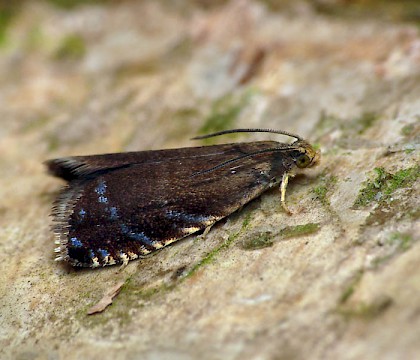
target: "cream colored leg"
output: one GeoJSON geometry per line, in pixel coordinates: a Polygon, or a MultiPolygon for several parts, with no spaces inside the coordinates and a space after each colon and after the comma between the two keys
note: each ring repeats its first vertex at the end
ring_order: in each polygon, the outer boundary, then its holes
{"type": "Polygon", "coordinates": [[[116,273],[120,273],[124,271],[127,267],[128,263],[124,263],[120,265],[117,270],[116,273]]]}
{"type": "Polygon", "coordinates": [[[289,175],[286,173],[284,173],[282,178],[281,187],[280,185],[281,197],[281,204],[283,208],[287,214],[291,215],[292,213],[288,208],[285,202],[286,189],[287,187],[289,175]]]}
{"type": "Polygon", "coordinates": [[[202,238],[204,239],[210,231],[211,229],[214,224],[210,224],[212,225],[207,226],[204,231],[201,235],[202,238]]]}

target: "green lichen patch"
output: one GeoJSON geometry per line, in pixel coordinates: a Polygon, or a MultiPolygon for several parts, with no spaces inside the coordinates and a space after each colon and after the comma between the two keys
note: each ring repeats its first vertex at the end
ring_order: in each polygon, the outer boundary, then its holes
{"type": "Polygon", "coordinates": [[[385,1],[381,0],[358,0],[354,1],[346,2],[335,1],[331,2],[317,1],[311,1],[314,10],[322,14],[334,17],[335,18],[351,18],[356,19],[359,21],[363,18],[373,19],[372,18],[385,20],[389,22],[390,20],[398,22],[405,21],[418,24],[419,20],[420,5],[418,0],[389,0],[385,1]]]}
{"type": "Polygon", "coordinates": [[[110,2],[110,0],[49,0],[47,1],[57,7],[69,10],[77,7],[81,5],[92,4],[100,4],[104,3],[105,4],[110,2]]]}
{"type": "Polygon", "coordinates": [[[275,241],[297,237],[309,235],[317,232],[320,228],[320,223],[308,223],[300,225],[292,226],[288,226],[281,229],[278,233],[274,235],[271,231],[267,231],[254,234],[252,234],[246,238],[241,242],[240,247],[245,250],[256,250],[264,248],[273,246],[275,241]]]}
{"type": "Polygon", "coordinates": [[[244,218],[243,222],[242,223],[242,230],[246,229],[250,223],[251,221],[251,217],[252,217],[251,213],[247,213],[244,218]]]}
{"type": "Polygon", "coordinates": [[[304,236],[312,234],[317,232],[320,228],[320,224],[318,223],[308,223],[306,224],[299,225],[293,226],[288,226],[279,231],[279,235],[282,239],[286,239],[296,237],[304,236]]]}
{"type": "MultiPolygon", "coordinates": [[[[84,320],[85,323],[93,325],[99,325],[104,322],[106,322],[110,319],[118,319],[119,325],[131,323],[131,318],[127,314],[126,309],[128,307],[132,308],[134,304],[138,304],[140,307],[151,300],[156,298],[174,289],[178,283],[177,281],[161,281],[158,283],[148,287],[145,283],[140,283],[131,276],[125,280],[124,284],[121,288],[119,295],[115,297],[112,303],[104,312],[98,313],[84,320]]],[[[81,313],[82,317],[86,317],[87,308],[81,313]]]]}
{"type": "Polygon", "coordinates": [[[242,245],[241,247],[246,250],[255,250],[273,246],[274,242],[273,240],[272,233],[268,231],[264,232],[243,240],[242,245]]]}
{"type": "Polygon", "coordinates": [[[239,233],[235,233],[237,234],[230,235],[226,241],[221,244],[221,245],[214,249],[210,252],[197,263],[186,273],[185,278],[188,278],[193,276],[200,268],[213,262],[216,257],[221,251],[226,249],[229,248],[234,241],[237,237],[239,233]]]}
{"type": "Polygon", "coordinates": [[[154,296],[158,294],[161,294],[168,291],[172,290],[175,286],[174,282],[169,284],[167,283],[163,283],[159,285],[154,287],[146,288],[142,288],[135,290],[132,294],[132,296],[135,292],[137,299],[145,300],[144,301],[148,300],[154,296]]]}
{"type": "Polygon", "coordinates": [[[367,129],[371,128],[374,124],[379,118],[379,115],[375,113],[371,112],[365,112],[359,117],[354,120],[353,125],[357,130],[358,135],[359,134],[363,134],[367,129]]]}
{"type": "Polygon", "coordinates": [[[338,306],[337,313],[341,315],[348,320],[353,319],[370,320],[376,318],[382,314],[392,306],[393,302],[392,298],[388,296],[384,295],[380,296],[373,301],[369,303],[365,302],[360,302],[356,304],[349,305],[343,306],[338,306]]]}
{"type": "Polygon", "coordinates": [[[324,175],[323,175],[319,177],[319,181],[322,183],[312,189],[312,192],[316,199],[320,201],[324,206],[329,206],[330,202],[327,196],[328,192],[333,188],[338,181],[337,177],[333,175],[328,176],[324,175]]]}
{"type": "Polygon", "coordinates": [[[8,30],[12,22],[20,7],[20,3],[18,2],[15,3],[11,1],[2,1],[0,4],[0,48],[5,46],[7,43],[7,38],[8,30]]]}
{"type": "Polygon", "coordinates": [[[347,302],[351,297],[354,293],[362,278],[364,273],[363,270],[359,270],[353,277],[350,281],[349,283],[344,290],[339,300],[339,304],[343,304],[347,302]]]}
{"type": "Polygon", "coordinates": [[[416,166],[409,168],[400,170],[394,174],[389,173],[383,168],[374,168],[376,175],[372,180],[368,180],[365,184],[365,187],[361,189],[357,198],[354,203],[353,207],[355,209],[367,206],[373,202],[382,203],[386,203],[390,202],[394,193],[397,189],[410,187],[419,177],[420,166],[416,166]]]}
{"type": "Polygon", "coordinates": [[[212,104],[210,114],[206,118],[204,123],[198,131],[202,134],[206,134],[225,130],[233,128],[238,117],[243,109],[247,104],[249,100],[251,94],[248,92],[239,97],[232,95],[228,95],[221,98],[217,100],[212,104]]]}
{"type": "Polygon", "coordinates": [[[325,205],[325,204],[329,204],[329,202],[326,197],[326,195],[328,191],[328,189],[326,185],[321,185],[312,189],[313,194],[314,194],[319,201],[325,205]]]}
{"type": "Polygon", "coordinates": [[[62,40],[55,53],[55,58],[59,60],[78,60],[84,57],[86,50],[86,45],[84,39],[80,35],[76,34],[70,34],[62,39],[62,40]]]}
{"type": "Polygon", "coordinates": [[[414,240],[411,234],[398,232],[393,232],[387,240],[386,243],[392,246],[401,251],[405,251],[409,249],[411,246],[414,240]]]}
{"type": "Polygon", "coordinates": [[[374,269],[376,269],[385,263],[387,263],[393,256],[393,254],[388,254],[384,255],[378,256],[374,258],[371,264],[371,268],[374,269]]]}
{"type": "Polygon", "coordinates": [[[248,225],[250,221],[251,215],[252,214],[248,213],[243,221],[241,229],[235,233],[229,236],[227,240],[217,247],[210,252],[196,264],[192,266],[190,270],[188,271],[183,279],[185,279],[193,276],[200,268],[213,262],[217,255],[222,251],[230,247],[234,242],[239,235],[248,225]]]}
{"type": "Polygon", "coordinates": [[[414,130],[414,124],[410,124],[403,126],[401,129],[401,135],[406,136],[412,135],[411,134],[414,130]]]}
{"type": "MultiPolygon", "coordinates": [[[[354,143],[356,139],[365,133],[369,129],[375,125],[380,118],[380,114],[372,112],[365,112],[354,118],[341,118],[335,115],[329,114],[325,112],[322,112],[315,128],[315,133],[317,138],[320,138],[326,134],[338,130],[341,134],[341,138],[336,143],[337,146],[346,148],[354,143]]],[[[338,151],[338,149],[330,148],[329,153],[338,151]]]]}
{"type": "Polygon", "coordinates": [[[407,138],[415,138],[419,136],[420,134],[420,116],[417,116],[415,122],[404,125],[401,129],[400,132],[401,135],[407,138]]]}

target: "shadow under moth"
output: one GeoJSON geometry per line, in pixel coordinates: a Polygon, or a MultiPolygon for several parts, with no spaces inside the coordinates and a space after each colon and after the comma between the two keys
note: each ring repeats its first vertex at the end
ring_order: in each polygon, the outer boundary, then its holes
{"type": "Polygon", "coordinates": [[[286,135],[296,139],[292,144],[270,141],[244,142],[207,146],[69,157],[50,160],[45,163],[50,173],[67,181],[53,207],[54,229],[58,246],[55,250],[58,261],[64,260],[76,267],[97,267],[116,264],[125,264],[129,261],[146,255],[196,232],[202,231],[239,209],[271,187],[280,185],[282,206],[288,212],[285,202],[285,195],[288,178],[300,168],[312,167],[319,162],[320,155],[309,143],[298,136],[287,132],[268,129],[234,129],[194,138],[200,139],[232,133],[247,132],[265,132],[286,135]]]}

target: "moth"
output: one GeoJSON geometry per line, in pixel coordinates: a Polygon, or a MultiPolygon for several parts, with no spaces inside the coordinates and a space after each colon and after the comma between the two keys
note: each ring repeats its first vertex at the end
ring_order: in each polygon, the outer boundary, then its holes
{"type": "Polygon", "coordinates": [[[56,260],[65,261],[76,267],[97,267],[116,264],[126,264],[131,260],[147,255],[187,236],[204,230],[237,210],[273,186],[280,185],[282,206],[287,211],[285,196],[288,179],[299,169],[311,167],[319,163],[320,155],[309,143],[298,136],[287,132],[268,129],[233,129],[194,138],[201,139],[233,133],[252,132],[265,132],[290,136],[296,140],[292,144],[270,141],[244,142],[185,148],[67,157],[47,161],[46,166],[51,174],[68,182],[61,191],[53,206],[54,231],[56,235],[56,260]]]}

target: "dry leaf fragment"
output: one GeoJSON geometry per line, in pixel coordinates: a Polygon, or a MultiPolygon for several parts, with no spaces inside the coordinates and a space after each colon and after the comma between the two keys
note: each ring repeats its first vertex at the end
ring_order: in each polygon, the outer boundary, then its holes
{"type": "Polygon", "coordinates": [[[108,291],[102,298],[98,303],[93,306],[88,310],[87,314],[90,315],[104,311],[108,305],[109,306],[113,302],[113,298],[118,295],[121,289],[124,284],[124,281],[120,281],[113,287],[108,290],[108,291]]]}

